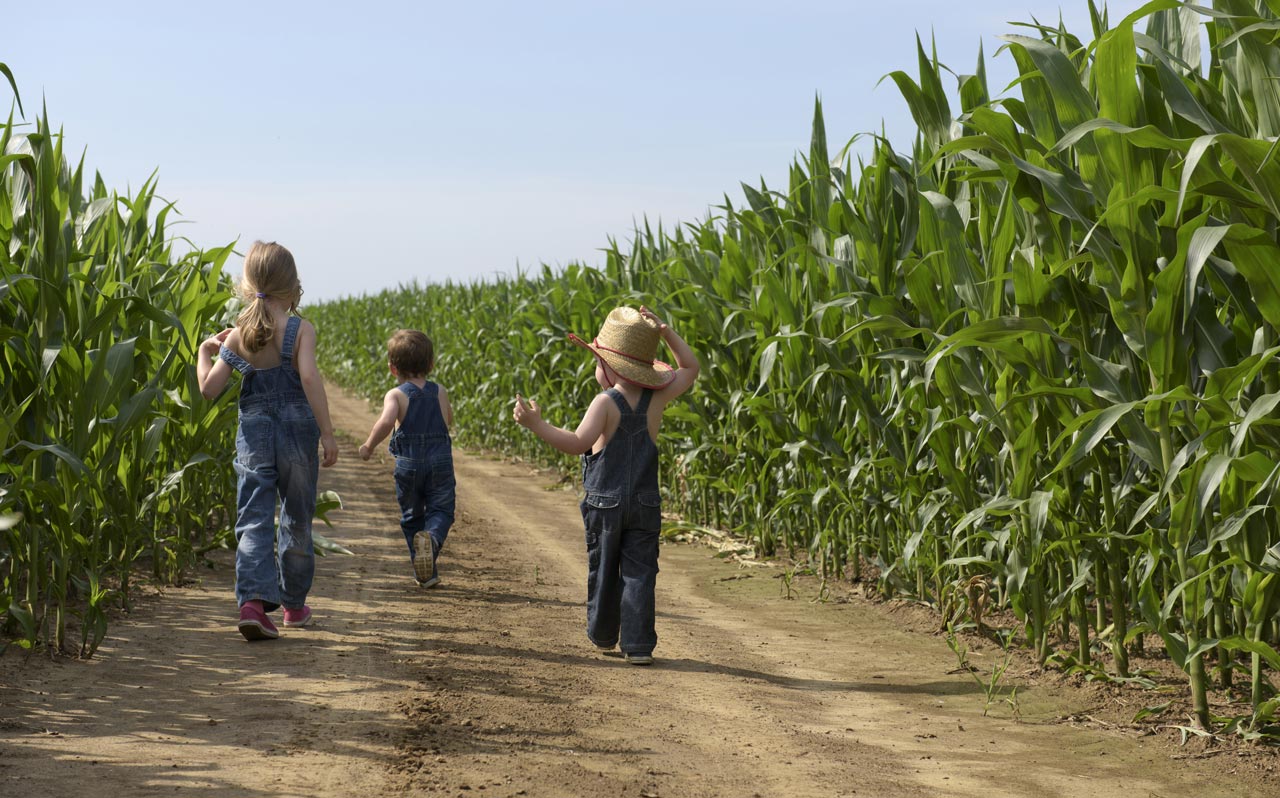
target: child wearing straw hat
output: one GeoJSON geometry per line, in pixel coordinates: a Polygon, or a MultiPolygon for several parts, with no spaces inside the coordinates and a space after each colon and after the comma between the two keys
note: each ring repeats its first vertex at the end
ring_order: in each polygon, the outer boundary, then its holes
{"type": "Polygon", "coordinates": [[[589,350],[596,358],[595,378],[601,389],[575,430],[555,427],[542,418],[538,404],[517,395],[512,417],[557,450],[582,456],[585,495],[580,505],[585,525],[588,563],[587,636],[599,650],[608,652],[619,646],[629,664],[650,665],[656,641],[654,592],[658,570],[658,547],[661,517],[657,440],[664,408],[693,384],[700,368],[697,358],[680,336],[643,305],[639,310],[622,306],[611,311],[596,338],[590,344],[571,334],[570,341],[589,350]],[[676,368],[656,360],[659,341],[665,342],[676,360],[676,368]]]}

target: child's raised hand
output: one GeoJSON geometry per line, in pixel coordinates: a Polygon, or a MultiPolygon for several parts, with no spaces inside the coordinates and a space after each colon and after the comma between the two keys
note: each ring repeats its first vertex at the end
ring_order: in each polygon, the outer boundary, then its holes
{"type": "Polygon", "coordinates": [[[540,408],[537,403],[532,400],[527,400],[517,393],[515,404],[513,410],[513,417],[516,422],[526,427],[532,427],[540,418],[540,408]]]}
{"type": "Polygon", "coordinates": [[[659,317],[646,307],[642,305],[639,310],[642,316],[651,320],[656,323],[660,332],[667,329],[668,325],[659,318],[659,317]]]}
{"type": "Polygon", "coordinates": [[[218,354],[222,345],[231,332],[233,328],[227,328],[211,336],[203,341],[200,345],[200,349],[201,353],[208,357],[212,358],[218,354]]]}

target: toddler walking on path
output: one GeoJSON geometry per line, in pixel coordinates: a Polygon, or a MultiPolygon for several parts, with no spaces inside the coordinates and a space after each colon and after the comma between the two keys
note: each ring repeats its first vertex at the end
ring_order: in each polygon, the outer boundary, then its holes
{"type": "Polygon", "coordinates": [[[604,392],[596,395],[575,431],[553,426],[542,418],[539,406],[517,395],[513,418],[559,451],[582,455],[584,496],[580,506],[584,521],[588,559],[587,636],[599,650],[608,651],[619,645],[629,663],[648,666],[657,642],[655,623],[655,591],[661,518],[657,440],[664,408],[693,384],[700,368],[696,356],[676,332],[643,306],[638,311],[624,306],[611,311],[592,344],[570,335],[571,341],[588,349],[596,358],[595,379],[604,392]],[[664,341],[675,357],[677,369],[655,359],[659,341],[664,341]]]}
{"type": "Polygon", "coordinates": [[[426,378],[434,366],[434,346],[426,334],[416,330],[399,330],[387,343],[389,371],[402,383],[385,394],[382,412],[359,451],[361,458],[369,461],[374,448],[391,433],[389,451],[396,458],[395,477],[397,496],[401,511],[401,524],[418,584],[427,589],[440,583],[437,561],[454,519],[455,507],[455,482],[449,429],[453,420],[447,390],[426,378]]]}
{"type": "Polygon", "coordinates": [[[302,291],[292,254],[279,244],[256,241],[246,255],[239,289],[246,305],[235,326],[201,342],[196,366],[201,395],[212,400],[225,388],[233,370],[242,373],[237,440],[236,598],[240,607],[238,629],[247,640],[275,639],[280,633],[267,614],[284,605],[284,626],[301,627],[311,621],[311,611],[305,602],[312,585],[315,561],[311,531],[317,495],[318,465],[333,466],[338,456],[325,390],[315,360],[316,333],[313,325],[296,314],[302,291]],[[317,444],[323,447],[323,463],[318,459],[317,444]],[[279,501],[279,526],[276,522],[277,497],[279,501]]]}

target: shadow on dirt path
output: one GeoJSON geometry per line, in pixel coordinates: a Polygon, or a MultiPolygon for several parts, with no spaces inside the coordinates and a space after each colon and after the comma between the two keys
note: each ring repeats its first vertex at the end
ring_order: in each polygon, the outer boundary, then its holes
{"type": "Polygon", "coordinates": [[[440,560],[442,583],[431,591],[416,588],[400,531],[388,458],[361,463],[354,449],[374,419],[366,404],[330,388],[334,424],[343,432],[340,463],[321,477],[345,502],[329,534],[356,554],[320,558],[312,597],[317,623],[266,643],[248,644],[236,634],[230,553],[222,553],[190,585],[142,600],[130,615],[117,619],[96,658],[84,662],[27,658],[13,650],[0,659],[0,794],[30,796],[380,796],[384,795],[607,796],[1198,796],[1258,794],[1258,785],[1206,779],[1189,764],[1122,734],[1070,728],[1035,716],[1016,722],[998,708],[983,717],[984,695],[968,675],[948,673],[957,662],[942,640],[901,631],[885,613],[864,604],[785,601],[764,569],[744,572],[697,546],[663,545],[659,583],[657,666],[642,669],[596,651],[585,638],[585,556],[576,496],[529,467],[458,453],[459,516],[440,560]]]}

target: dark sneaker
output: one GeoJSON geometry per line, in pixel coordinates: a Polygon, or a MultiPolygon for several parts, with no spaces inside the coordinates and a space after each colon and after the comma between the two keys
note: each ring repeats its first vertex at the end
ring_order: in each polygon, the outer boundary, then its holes
{"type": "Polygon", "coordinates": [[[415,573],[419,586],[426,588],[433,587],[439,583],[438,571],[436,561],[438,554],[434,540],[427,532],[418,532],[414,539],[414,546],[416,554],[413,564],[415,573]],[[429,553],[429,558],[423,555],[429,553]]]}
{"type": "Polygon", "coordinates": [[[627,653],[625,656],[625,660],[630,664],[640,666],[645,666],[653,664],[654,660],[651,654],[637,654],[627,653]]]}
{"type": "Polygon", "coordinates": [[[301,609],[293,609],[285,608],[283,614],[284,618],[283,623],[285,627],[302,627],[307,625],[312,619],[312,613],[309,606],[304,605],[301,609]]]}
{"type": "Polygon", "coordinates": [[[248,641],[275,639],[279,637],[279,632],[268,616],[261,609],[246,603],[240,609],[240,618],[238,624],[239,631],[248,641]]]}

